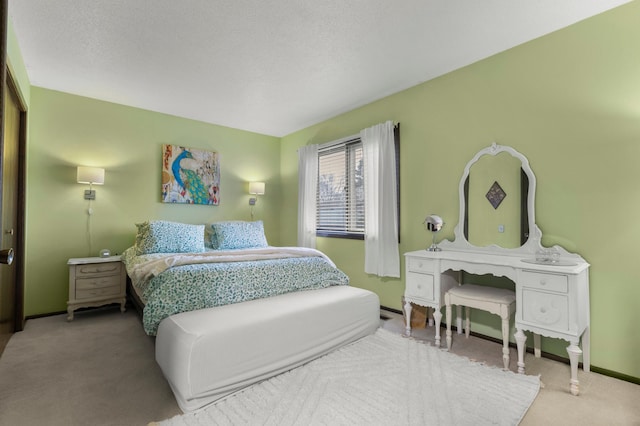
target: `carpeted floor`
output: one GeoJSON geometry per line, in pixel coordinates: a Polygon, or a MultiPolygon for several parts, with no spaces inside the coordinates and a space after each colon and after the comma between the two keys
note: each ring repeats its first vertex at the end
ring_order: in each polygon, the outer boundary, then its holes
{"type": "Polygon", "coordinates": [[[26,321],[25,331],[13,335],[0,360],[0,426],[62,425],[76,426],[97,425],[146,425],[149,421],[171,417],[181,412],[168,385],[154,359],[154,340],[145,334],[138,316],[132,308],[123,314],[116,309],[109,308],[78,312],[72,322],[66,322],[66,314],[26,321]]]}
{"type": "MultiPolygon", "coordinates": [[[[139,317],[131,308],[122,315],[117,309],[107,308],[79,312],[74,321],[68,323],[65,315],[29,320],[24,331],[13,336],[0,359],[0,426],[60,425],[141,425],[170,418],[181,413],[172,393],[154,359],[154,340],[144,334],[139,317]]],[[[640,425],[640,386],[594,373],[579,372],[581,395],[574,398],[568,391],[569,365],[545,359],[536,359],[530,354],[526,354],[527,374],[540,375],[544,385],[522,421],[521,425],[560,424],[603,425],[640,425]]],[[[452,352],[499,367],[502,362],[500,344],[472,337],[468,339],[454,337],[452,352]]],[[[381,323],[383,328],[399,333],[403,330],[402,320],[395,318],[381,323]]],[[[433,327],[414,331],[415,338],[433,343],[433,327]]],[[[392,386],[381,385],[380,390],[388,393],[390,402],[396,389],[392,386]]],[[[461,390],[457,403],[465,404],[465,393],[461,390]]],[[[511,369],[515,370],[515,348],[511,354],[511,369]]]]}

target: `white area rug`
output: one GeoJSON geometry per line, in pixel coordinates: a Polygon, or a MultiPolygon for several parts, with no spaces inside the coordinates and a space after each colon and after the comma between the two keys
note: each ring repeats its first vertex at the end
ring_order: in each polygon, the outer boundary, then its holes
{"type": "Polygon", "coordinates": [[[477,363],[423,343],[380,329],[376,333],[300,367],[252,386],[195,413],[178,416],[159,423],[163,426],[222,425],[517,425],[537,395],[540,385],[539,377],[522,375],[477,363]]]}

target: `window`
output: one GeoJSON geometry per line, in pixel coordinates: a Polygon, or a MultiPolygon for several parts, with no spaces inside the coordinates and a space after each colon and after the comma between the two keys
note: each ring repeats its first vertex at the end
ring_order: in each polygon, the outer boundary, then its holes
{"type": "MultiPolygon", "coordinates": [[[[362,143],[359,136],[354,136],[319,147],[318,156],[318,179],[316,213],[316,236],[360,239],[364,239],[365,223],[364,160],[363,156],[362,143]]],[[[395,129],[396,177],[398,200],[398,220],[399,218],[400,192],[400,180],[399,169],[400,165],[399,148],[399,124],[395,129]]],[[[398,222],[398,232],[400,226],[398,222]]]]}
{"type": "Polygon", "coordinates": [[[316,228],[318,236],[328,236],[364,239],[364,181],[363,170],[364,164],[362,148],[362,143],[358,137],[319,150],[318,157],[318,176],[316,228]]]}

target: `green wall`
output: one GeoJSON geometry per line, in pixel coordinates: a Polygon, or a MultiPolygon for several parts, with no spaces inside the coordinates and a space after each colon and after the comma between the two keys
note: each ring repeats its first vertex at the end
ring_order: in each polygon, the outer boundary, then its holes
{"type": "Polygon", "coordinates": [[[68,279],[67,258],[94,256],[104,247],[119,254],[133,243],[136,228],[134,224],[149,219],[162,219],[193,223],[203,223],[233,219],[250,220],[248,182],[253,180],[266,181],[266,194],[260,197],[255,209],[255,218],[264,220],[268,243],[279,245],[279,222],[276,213],[280,198],[279,185],[279,138],[261,135],[44,89],[32,86],[29,119],[25,309],[27,316],[66,310],[68,279]],[[221,201],[219,206],[165,204],[160,202],[161,144],[174,144],[219,152],[221,160],[221,201]],[[104,186],[95,186],[97,194],[90,222],[83,193],[89,186],[76,183],[76,169],[78,165],[102,167],[106,170],[104,186]],[[93,251],[89,252],[88,235],[90,225],[93,251]]]}
{"type": "MultiPolygon", "coordinates": [[[[527,157],[537,178],[536,214],[545,245],[559,244],[582,255],[590,263],[591,323],[591,361],[595,366],[639,378],[640,368],[636,354],[640,352],[636,314],[640,300],[640,275],[637,246],[640,239],[640,169],[637,165],[640,157],[640,56],[637,42],[640,38],[640,2],[636,1],[443,76],[282,138],[281,169],[283,208],[281,219],[281,244],[296,244],[297,148],[306,144],[326,142],[356,133],[363,128],[391,119],[401,123],[401,188],[401,253],[424,248],[429,245],[430,237],[422,225],[425,215],[432,213],[441,215],[446,223],[441,236],[453,239],[453,227],[458,222],[458,184],[465,165],[476,152],[494,142],[512,146],[527,157]]],[[[383,279],[364,274],[363,245],[361,241],[318,238],[318,245],[348,273],[353,285],[377,291],[383,305],[399,309],[405,279],[383,279]]],[[[566,357],[566,342],[543,338],[543,350],[566,357]]],[[[500,336],[498,323],[486,333],[500,336]]],[[[482,323],[477,329],[486,329],[482,323]]]]}

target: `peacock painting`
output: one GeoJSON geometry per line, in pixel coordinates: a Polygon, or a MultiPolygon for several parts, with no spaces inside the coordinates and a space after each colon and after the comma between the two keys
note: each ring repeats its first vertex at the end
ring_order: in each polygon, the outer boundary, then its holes
{"type": "Polygon", "coordinates": [[[176,145],[163,145],[162,184],[162,202],[170,203],[218,205],[220,201],[220,166],[217,152],[194,149],[176,145]]]}

